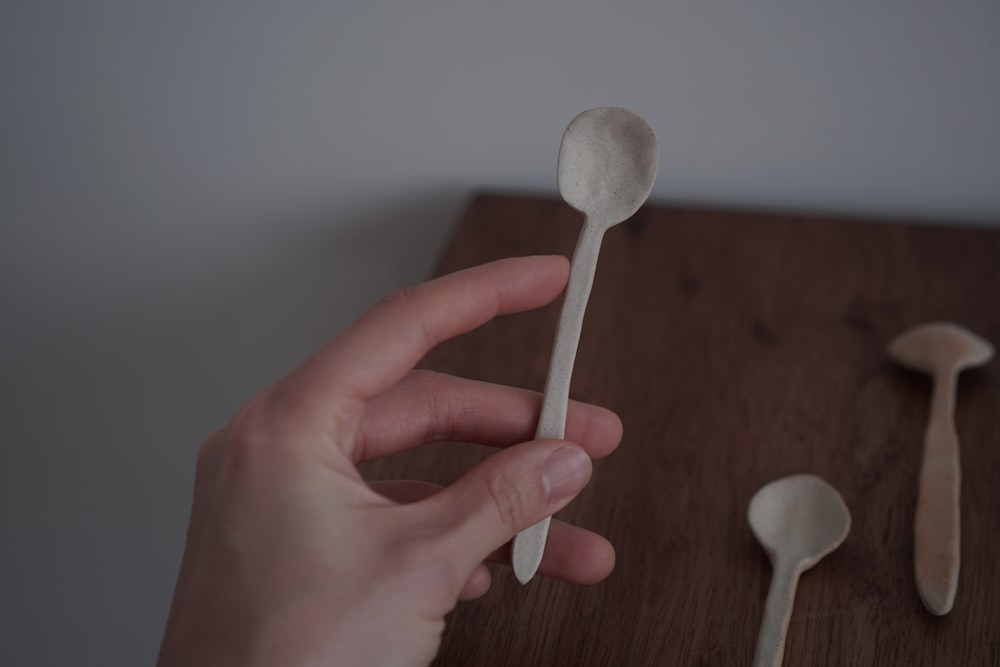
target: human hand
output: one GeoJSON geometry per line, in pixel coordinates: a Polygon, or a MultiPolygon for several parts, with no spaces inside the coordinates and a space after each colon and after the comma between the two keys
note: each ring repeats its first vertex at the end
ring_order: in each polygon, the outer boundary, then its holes
{"type": "MultiPolygon", "coordinates": [[[[459,600],[480,597],[491,585],[484,559],[504,559],[504,545],[519,531],[566,506],[590,479],[592,458],[609,454],[621,440],[621,423],[613,413],[598,407],[572,402],[565,441],[531,441],[541,402],[537,393],[411,369],[431,347],[500,315],[539,307],[553,300],[566,284],[569,263],[562,257],[529,257],[503,260],[452,274],[389,296],[289,375],[241,407],[230,423],[207,440],[199,452],[187,543],[159,661],[160,667],[207,665],[426,665],[436,656],[446,615],[459,600]],[[443,490],[418,482],[366,483],[354,465],[430,441],[476,442],[503,448],[443,490]]],[[[614,550],[604,537],[554,520],[540,574],[591,584],[609,575],[614,563],[614,550]]]]}

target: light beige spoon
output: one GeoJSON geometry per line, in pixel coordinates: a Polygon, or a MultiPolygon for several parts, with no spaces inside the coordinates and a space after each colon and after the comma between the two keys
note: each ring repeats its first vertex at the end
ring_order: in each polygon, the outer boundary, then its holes
{"type": "Polygon", "coordinates": [[[914,570],[918,592],[926,608],[935,615],[946,615],[952,608],[957,590],[960,561],[960,462],[957,436],[953,418],[958,376],[962,370],[984,364],[993,356],[993,348],[989,343],[961,326],[946,322],[931,322],[914,327],[897,336],[889,345],[889,356],[900,364],[933,375],[934,383],[930,414],[925,433],[923,461],[920,472],[918,498],[914,522],[914,570]]]}
{"type": "MultiPolygon", "coordinates": [[[[535,439],[560,439],[564,437],[570,382],[585,311],[592,285],[603,235],[608,229],[632,216],[651,194],[658,166],[658,146],[654,132],[644,119],[632,111],[621,108],[598,108],[582,112],[570,123],[563,135],[558,159],[557,180],[560,193],[565,201],[584,215],[584,224],[573,255],[571,272],[557,330],[535,439]]],[[[523,585],[535,575],[543,555],[550,519],[546,519],[517,534],[513,542],[512,561],[515,575],[523,585]]]]}
{"type": "Polygon", "coordinates": [[[773,566],[773,572],[753,661],[754,667],[780,666],[783,658],[785,639],[800,575],[838,547],[847,536],[851,523],[849,511],[839,493],[819,477],[803,474],[786,477],[770,483],[758,490],[748,508],[748,519],[753,532],[767,554],[773,566]]]}

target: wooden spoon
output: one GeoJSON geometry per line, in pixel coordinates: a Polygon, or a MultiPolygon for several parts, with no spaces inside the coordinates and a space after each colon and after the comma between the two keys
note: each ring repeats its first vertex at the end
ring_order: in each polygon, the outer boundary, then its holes
{"type": "Polygon", "coordinates": [[[909,368],[931,374],[935,380],[930,414],[925,433],[923,460],[920,473],[918,498],[914,522],[914,564],[917,589],[925,607],[935,615],[946,615],[952,608],[957,590],[960,561],[960,467],[958,440],[953,418],[958,376],[962,370],[984,364],[993,356],[993,348],[989,343],[961,326],[946,322],[931,322],[914,327],[897,336],[891,343],[888,351],[891,358],[909,368]]]}
{"type": "Polygon", "coordinates": [[[794,475],[774,481],[758,490],[752,499],[748,511],[750,527],[772,562],[773,573],[753,662],[754,667],[780,666],[783,658],[785,639],[800,575],[838,547],[847,536],[851,523],[849,511],[839,493],[822,479],[812,475],[794,475]]]}
{"type": "MultiPolygon", "coordinates": [[[[654,132],[644,119],[632,111],[621,108],[597,108],[580,113],[564,131],[558,159],[557,180],[560,194],[567,203],[584,214],[585,219],[572,259],[572,267],[554,343],[540,417],[536,431],[536,439],[560,439],[564,437],[570,382],[585,311],[592,285],[602,238],[607,229],[631,217],[647,199],[652,189],[658,167],[658,146],[654,132]]],[[[542,559],[550,518],[545,519],[518,534],[513,541],[512,564],[516,576],[523,585],[533,577],[542,559]]]]}

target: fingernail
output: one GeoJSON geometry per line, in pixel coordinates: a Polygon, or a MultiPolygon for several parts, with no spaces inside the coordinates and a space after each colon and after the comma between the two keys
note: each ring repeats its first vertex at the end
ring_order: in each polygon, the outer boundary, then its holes
{"type": "Polygon", "coordinates": [[[582,450],[576,447],[567,446],[554,451],[544,463],[542,473],[544,486],[547,492],[550,503],[556,503],[579,492],[586,484],[591,475],[592,465],[589,456],[582,450]]]}

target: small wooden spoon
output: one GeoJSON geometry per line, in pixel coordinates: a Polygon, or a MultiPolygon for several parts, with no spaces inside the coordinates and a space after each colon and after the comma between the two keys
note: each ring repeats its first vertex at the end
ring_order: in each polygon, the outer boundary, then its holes
{"type": "Polygon", "coordinates": [[[888,351],[891,358],[909,368],[931,374],[935,380],[930,415],[925,433],[923,461],[920,472],[918,498],[914,522],[914,564],[917,589],[925,607],[935,615],[946,615],[952,608],[957,591],[960,559],[960,462],[957,435],[954,424],[954,410],[958,375],[964,369],[985,364],[993,355],[993,348],[988,342],[961,326],[946,322],[931,322],[914,327],[897,336],[891,343],[888,351]]]}
{"type": "MultiPolygon", "coordinates": [[[[584,224],[573,255],[570,275],[557,330],[535,439],[561,439],[564,435],[571,377],[586,307],[593,281],[603,235],[609,228],[630,218],[650,195],[658,168],[658,144],[651,126],[636,113],[624,108],[598,108],[582,112],[568,126],[562,138],[557,167],[557,184],[564,201],[584,214],[584,224]]],[[[516,577],[523,585],[533,577],[542,559],[550,520],[547,518],[518,534],[513,541],[512,562],[516,577]]]]}
{"type": "Polygon", "coordinates": [[[750,527],[772,562],[773,573],[753,662],[754,667],[780,666],[783,658],[785,639],[800,575],[838,547],[847,536],[851,523],[850,514],[840,494],[818,476],[801,474],[782,478],[759,489],[752,499],[748,511],[750,527]]]}

